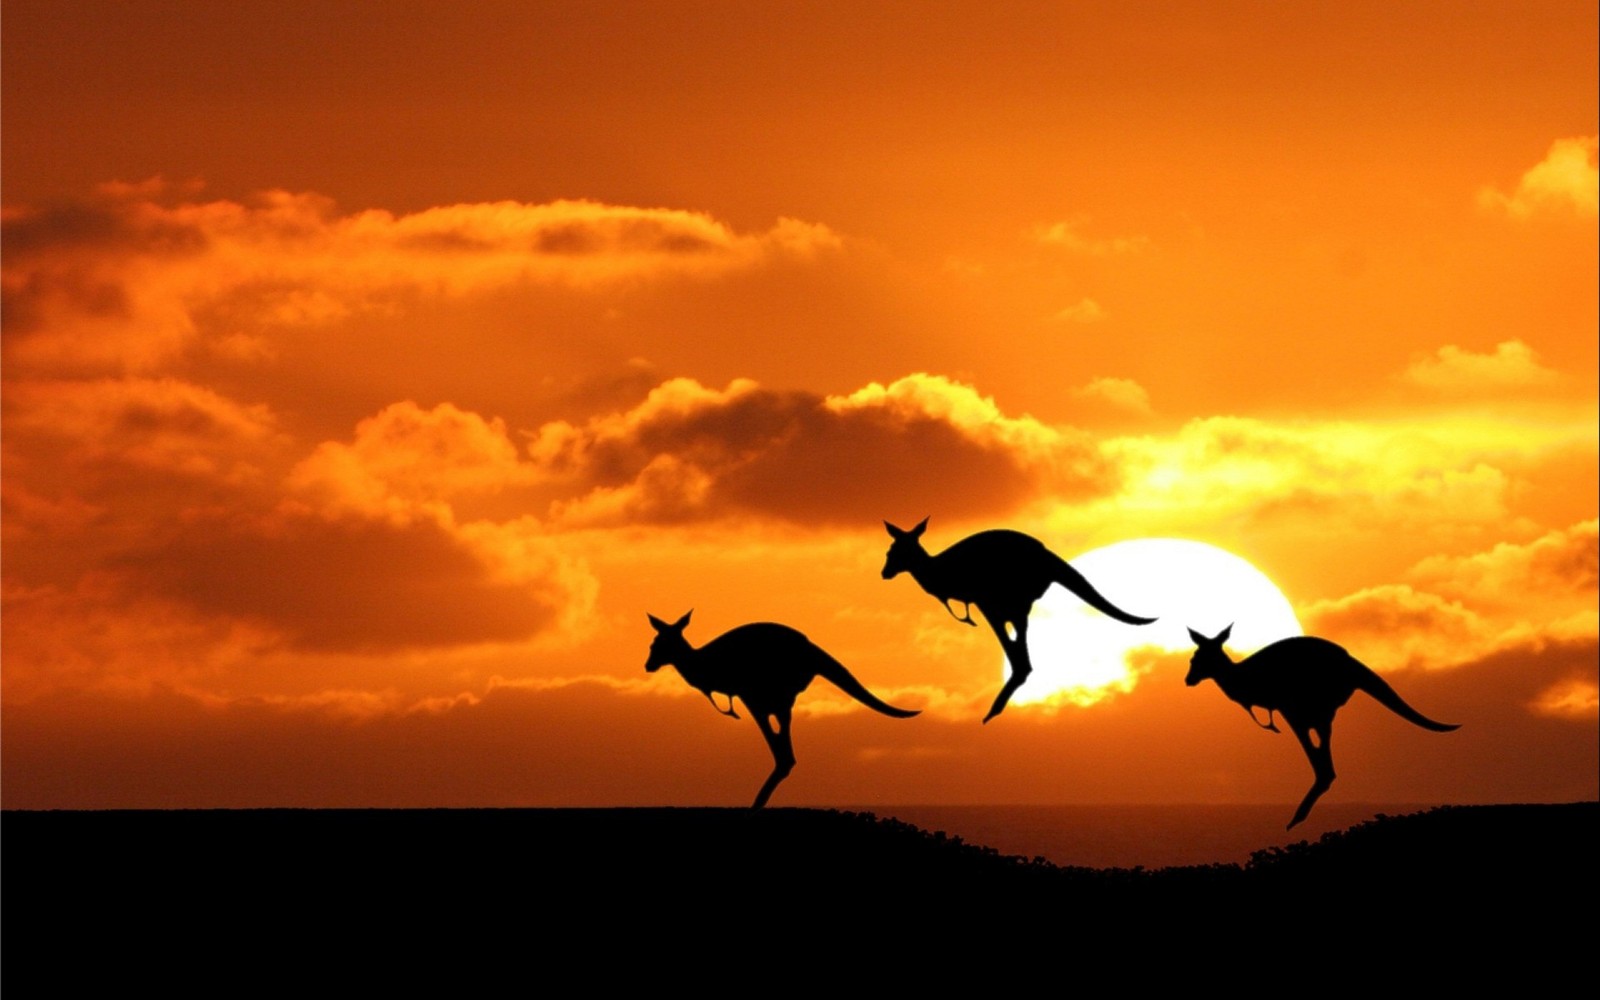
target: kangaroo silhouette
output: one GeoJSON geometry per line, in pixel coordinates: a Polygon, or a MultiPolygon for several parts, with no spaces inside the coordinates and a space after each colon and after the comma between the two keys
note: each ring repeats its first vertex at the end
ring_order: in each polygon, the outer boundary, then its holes
{"type": "Polygon", "coordinates": [[[988,530],[968,536],[936,555],[929,554],[920,542],[929,521],[925,518],[909,531],[883,521],[892,541],[881,576],[886,580],[906,571],[957,620],[975,627],[970,608],[977,607],[993,630],[1011,667],[1010,675],[983,720],[984,724],[1001,713],[1032,671],[1026,639],[1031,606],[1056,582],[1102,613],[1128,624],[1143,625],[1157,620],[1132,615],[1112,605],[1079,572],[1032,536],[1012,530],[988,530]],[[959,617],[950,605],[955,600],[966,606],[959,617]]]}
{"type": "Polygon", "coordinates": [[[1207,678],[1213,679],[1227,697],[1243,706],[1260,727],[1278,733],[1273,713],[1281,714],[1299,741],[1313,768],[1315,779],[1286,828],[1291,829],[1305,819],[1316,802],[1328,789],[1336,778],[1331,755],[1331,731],[1335,714],[1357,690],[1364,691],[1396,714],[1417,726],[1437,732],[1454,731],[1459,725],[1436,722],[1414,709],[1382,678],[1333,641],[1302,635],[1275,642],[1236,663],[1221,648],[1231,634],[1231,625],[1211,639],[1191,629],[1187,630],[1197,646],[1185,683],[1192,688],[1207,678]],[[1257,706],[1268,710],[1267,723],[1261,723],[1254,712],[1257,706]]]}
{"type": "Polygon", "coordinates": [[[797,630],[781,624],[763,622],[740,625],[696,649],[682,635],[690,620],[691,611],[671,625],[652,615],[647,616],[657,635],[651,646],[645,669],[652,674],[664,666],[675,666],[685,681],[706,695],[717,712],[739,719],[732,702],[736,696],[749,709],[773,756],[776,765],[754,799],[752,809],[760,809],[796,765],[791,738],[791,718],[794,701],[820,675],[869,708],[895,718],[910,718],[920,712],[893,707],[875,696],[840,663],[797,630]],[[726,710],[716,704],[715,693],[721,693],[729,699],[726,710]]]}

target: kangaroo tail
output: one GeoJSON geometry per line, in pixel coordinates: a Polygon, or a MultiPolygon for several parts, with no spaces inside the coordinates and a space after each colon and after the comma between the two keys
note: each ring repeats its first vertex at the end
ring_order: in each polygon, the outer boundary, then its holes
{"type": "Polygon", "coordinates": [[[1398,715],[1417,726],[1436,732],[1448,732],[1459,728],[1459,724],[1445,724],[1426,717],[1408,704],[1382,677],[1352,657],[1352,661],[1356,667],[1356,686],[1398,715]]]}
{"type": "Polygon", "coordinates": [[[1093,608],[1115,619],[1128,624],[1143,625],[1155,622],[1155,618],[1140,617],[1117,608],[1095,589],[1084,576],[1067,562],[1051,553],[1056,563],[1053,579],[1093,608]]]}
{"type": "Polygon", "coordinates": [[[819,648],[817,651],[819,656],[817,673],[866,706],[882,714],[896,718],[908,718],[920,714],[920,710],[907,710],[895,707],[883,701],[866,688],[848,669],[819,648]]]}

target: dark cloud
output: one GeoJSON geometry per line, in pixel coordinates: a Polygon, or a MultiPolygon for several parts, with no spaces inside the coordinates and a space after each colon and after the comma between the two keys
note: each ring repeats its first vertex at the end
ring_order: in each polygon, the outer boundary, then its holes
{"type": "Polygon", "coordinates": [[[148,213],[138,213],[126,201],[64,202],[40,208],[8,209],[0,228],[0,251],[9,262],[31,259],[48,251],[89,249],[97,250],[134,251],[151,254],[190,254],[202,251],[208,244],[205,234],[196,226],[148,213]]]}
{"type": "Polygon", "coordinates": [[[137,211],[137,206],[117,199],[93,201],[64,202],[38,208],[7,208],[0,224],[0,257],[5,261],[4,296],[0,303],[0,318],[8,339],[33,333],[44,325],[52,306],[65,306],[85,316],[128,318],[130,298],[121,269],[123,261],[137,254],[149,257],[178,257],[202,253],[209,243],[200,227],[171,218],[137,211]]]}
{"type": "MultiPolygon", "coordinates": [[[[600,492],[567,512],[593,517],[603,495],[607,515],[629,520],[670,521],[748,514],[812,523],[859,523],[908,509],[958,517],[1004,513],[1047,489],[1060,496],[1087,496],[1112,489],[1115,476],[1087,438],[1056,435],[1044,455],[1024,447],[987,425],[958,423],[946,414],[911,406],[833,406],[820,394],[743,387],[723,394],[701,393],[687,405],[644,405],[621,417],[598,420],[581,429],[570,429],[557,448],[535,449],[548,467],[600,492]]],[[[1040,435],[1055,433],[1034,425],[1040,435]]]]}
{"type": "Polygon", "coordinates": [[[333,651],[379,651],[527,638],[554,624],[566,594],[558,582],[535,586],[495,582],[479,559],[435,524],[424,522],[403,526],[356,520],[331,521],[309,518],[285,518],[267,525],[218,522],[194,525],[163,544],[123,558],[119,563],[143,586],[209,614],[239,617],[268,624],[297,648],[333,651]]]}

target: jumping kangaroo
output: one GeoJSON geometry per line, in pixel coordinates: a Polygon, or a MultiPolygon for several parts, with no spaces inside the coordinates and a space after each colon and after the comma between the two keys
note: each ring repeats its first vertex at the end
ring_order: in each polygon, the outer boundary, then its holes
{"type": "Polygon", "coordinates": [[[908,531],[883,522],[893,540],[881,575],[886,580],[906,571],[957,620],[976,627],[970,612],[975,605],[993,629],[1011,667],[1011,673],[982,722],[986,722],[1001,713],[1032,670],[1026,639],[1028,619],[1032,606],[1052,584],[1057,582],[1091,606],[1113,618],[1129,624],[1142,625],[1156,621],[1123,612],[1098,593],[1079,572],[1032,536],[1009,530],[988,530],[969,536],[935,556],[927,552],[919,541],[929,523],[927,518],[908,531]],[[950,605],[955,600],[966,606],[959,617],[950,605]]]}
{"type": "Polygon", "coordinates": [[[1280,713],[1300,742],[1314,770],[1315,780],[1287,826],[1288,830],[1302,822],[1336,777],[1331,758],[1331,729],[1335,714],[1357,690],[1362,690],[1407,721],[1435,732],[1448,732],[1460,727],[1431,720],[1407,704],[1386,681],[1335,643],[1318,637],[1298,636],[1279,640],[1236,663],[1221,648],[1231,633],[1231,625],[1214,638],[1208,638],[1190,629],[1188,634],[1197,645],[1185,683],[1191,687],[1210,677],[1230,699],[1242,705],[1262,728],[1278,733],[1272,713],[1280,713]],[[1261,723],[1255,716],[1256,705],[1269,711],[1267,723],[1261,723]]]}
{"type": "Polygon", "coordinates": [[[895,718],[909,718],[920,712],[895,708],[875,696],[835,659],[794,628],[774,623],[754,623],[738,626],[696,649],[682,635],[690,620],[691,611],[670,625],[652,615],[647,616],[657,635],[652,643],[645,669],[652,674],[663,666],[674,665],[685,681],[706,695],[718,712],[738,719],[732,699],[738,697],[752,714],[774,758],[775,766],[753,802],[752,809],[761,809],[780,782],[790,774],[796,763],[790,733],[792,707],[797,697],[819,674],[870,709],[895,718]],[[729,701],[726,710],[716,704],[714,693],[723,693],[729,701]]]}

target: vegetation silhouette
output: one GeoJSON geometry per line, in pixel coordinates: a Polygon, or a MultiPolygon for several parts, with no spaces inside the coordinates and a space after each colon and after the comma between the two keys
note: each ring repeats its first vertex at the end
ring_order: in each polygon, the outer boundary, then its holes
{"type": "MultiPolygon", "coordinates": [[[[1029,914],[1006,933],[1027,954],[1060,955],[1064,941],[1102,966],[1125,959],[1155,982],[1186,990],[1198,980],[1237,989],[1241,968],[1304,977],[1310,948],[1360,939],[1321,963],[1316,980],[1355,987],[1412,976],[1430,986],[1483,983],[1500,972],[1524,994],[1562,996],[1572,992],[1573,963],[1540,958],[1589,954],[1595,934],[1591,889],[1600,875],[1600,804],[1463,806],[1379,819],[1320,841],[1260,852],[1248,863],[1149,869],[1064,867],[871,814],[788,808],[225,809],[4,811],[5,849],[16,863],[6,866],[4,943],[8,979],[57,971],[64,927],[110,976],[147,968],[179,939],[194,952],[304,983],[336,974],[383,982],[386,969],[410,986],[431,969],[388,956],[467,955],[496,975],[526,977],[530,922],[555,913],[536,928],[543,951],[600,970],[607,980],[659,991],[662,980],[702,974],[685,956],[715,953],[718,974],[743,971],[740,962],[770,962],[774,940],[864,942],[893,955],[936,954],[937,962],[904,962],[866,970],[905,983],[993,982],[992,953],[945,944],[992,936],[996,910],[1029,914]],[[615,928],[642,928],[620,953],[615,928]]],[[[162,981],[215,987],[214,965],[169,963],[162,981]]],[[[837,981],[840,962],[790,962],[801,977],[811,968],[837,981]]],[[[436,977],[460,976],[460,964],[445,962],[436,977]]]]}
{"type": "Polygon", "coordinates": [[[795,699],[820,675],[869,708],[895,718],[910,718],[920,711],[896,708],[875,696],[840,663],[797,630],[777,623],[754,623],[738,626],[696,649],[682,635],[690,620],[692,610],[670,625],[652,615],[647,616],[657,635],[650,648],[645,670],[652,673],[664,666],[675,666],[685,681],[706,695],[718,712],[738,719],[732,700],[736,697],[748,708],[774,756],[775,766],[750,807],[756,809],[763,807],[778,784],[791,773],[796,763],[791,738],[791,716],[795,699]],[[723,693],[729,701],[726,710],[716,704],[714,693],[723,693]]]}
{"type": "Polygon", "coordinates": [[[886,581],[906,571],[957,620],[975,627],[970,608],[976,606],[993,630],[1012,669],[1009,677],[983,719],[984,723],[1001,713],[1033,670],[1027,646],[1027,625],[1032,606],[1052,584],[1059,584],[1102,613],[1127,624],[1144,625],[1157,620],[1133,615],[1112,605],[1078,571],[1032,536],[1012,530],[988,530],[973,534],[933,556],[920,543],[929,521],[926,517],[912,529],[906,530],[884,521],[892,540],[881,575],[886,581]],[[959,617],[950,605],[957,600],[966,606],[959,617]]]}
{"type": "Polygon", "coordinates": [[[1415,725],[1440,733],[1455,730],[1459,725],[1441,723],[1424,716],[1403,700],[1387,682],[1337,644],[1319,637],[1297,636],[1277,641],[1235,663],[1221,647],[1231,634],[1231,625],[1211,639],[1189,628],[1189,635],[1197,645],[1185,683],[1191,687],[1212,678],[1230,699],[1242,705],[1260,727],[1278,733],[1273,713],[1281,714],[1299,741],[1312,766],[1316,778],[1286,828],[1291,829],[1305,819],[1316,802],[1328,789],[1336,777],[1331,756],[1331,730],[1335,714],[1357,690],[1364,691],[1390,710],[1415,725]],[[1254,713],[1257,706],[1269,711],[1265,724],[1254,713]]]}

